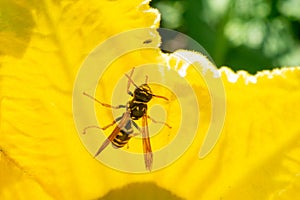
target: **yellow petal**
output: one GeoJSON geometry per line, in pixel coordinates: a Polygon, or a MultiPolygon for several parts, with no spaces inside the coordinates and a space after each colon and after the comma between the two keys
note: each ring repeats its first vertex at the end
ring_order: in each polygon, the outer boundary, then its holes
{"type": "MultiPolygon", "coordinates": [[[[147,194],[152,190],[157,192],[156,199],[165,197],[162,190],[168,190],[178,197],[186,199],[295,199],[298,195],[300,169],[299,164],[299,145],[300,133],[298,112],[300,96],[299,67],[282,69],[251,76],[244,72],[234,73],[226,68],[220,69],[226,93],[226,118],[221,136],[215,147],[209,155],[200,160],[198,155],[210,122],[211,110],[211,100],[203,81],[193,78],[198,77],[192,65],[188,66],[190,77],[189,82],[196,91],[204,91],[195,95],[200,99],[202,122],[195,140],[183,156],[171,165],[153,173],[141,174],[124,173],[110,168],[96,161],[86,150],[80,140],[72,118],[72,90],[75,77],[84,58],[97,44],[120,32],[140,27],[156,27],[158,23],[158,12],[150,9],[147,2],[137,1],[52,1],[44,0],[33,6],[25,1],[12,2],[10,6],[16,10],[20,9],[30,14],[32,21],[20,26],[24,35],[29,34],[31,40],[14,35],[18,30],[1,31],[1,41],[10,44],[1,55],[0,82],[1,101],[0,126],[0,199],[94,199],[104,196],[110,191],[121,188],[121,193],[130,192],[131,198],[135,195],[132,186],[138,189],[137,194],[147,194]],[[21,43],[22,49],[16,49],[21,43]],[[135,182],[142,182],[142,187],[135,182]]],[[[140,51],[126,55],[113,63],[122,69],[111,79],[118,79],[127,62],[129,66],[147,63],[159,63],[174,69],[182,67],[185,61],[174,62],[172,55],[163,55],[156,49],[147,51],[140,51]]],[[[175,122],[180,118],[174,116],[178,113],[172,112],[170,116],[170,124],[175,122]]],[[[204,67],[203,59],[194,65],[204,67]]],[[[150,39],[146,34],[144,40],[150,39]]],[[[110,86],[104,90],[111,91],[110,86]]]]}
{"type": "MultiPolygon", "coordinates": [[[[137,27],[157,26],[158,20],[157,10],[151,10],[146,2],[138,1],[125,2],[113,1],[50,1],[46,0],[38,2],[37,6],[25,1],[10,2],[13,8],[20,7],[25,12],[30,13],[34,26],[30,27],[20,24],[20,30],[30,28],[31,38],[26,47],[26,51],[17,53],[22,55],[20,59],[13,57],[16,43],[22,37],[6,37],[6,29],[2,32],[0,41],[12,39],[8,43],[13,48],[7,48],[6,54],[1,56],[1,67],[0,71],[1,77],[1,125],[0,146],[4,153],[1,153],[1,163],[0,168],[6,173],[1,176],[1,186],[0,199],[14,199],[17,195],[22,199],[33,199],[37,196],[55,199],[90,199],[102,195],[116,184],[107,185],[104,178],[106,173],[102,166],[86,152],[79,139],[73,123],[72,114],[72,89],[76,74],[85,56],[99,43],[105,39],[117,33],[137,27]]],[[[11,30],[16,36],[18,30],[11,30]]],[[[14,13],[10,20],[14,20],[14,13]]]]}

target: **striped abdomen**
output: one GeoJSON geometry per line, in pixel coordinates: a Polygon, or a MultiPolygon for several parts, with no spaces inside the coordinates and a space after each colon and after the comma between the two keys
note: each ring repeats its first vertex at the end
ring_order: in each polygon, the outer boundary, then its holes
{"type": "Polygon", "coordinates": [[[125,127],[121,129],[117,136],[113,139],[112,143],[113,147],[117,148],[121,148],[125,146],[128,142],[129,140],[132,136],[133,131],[130,119],[125,126],[125,127]]]}

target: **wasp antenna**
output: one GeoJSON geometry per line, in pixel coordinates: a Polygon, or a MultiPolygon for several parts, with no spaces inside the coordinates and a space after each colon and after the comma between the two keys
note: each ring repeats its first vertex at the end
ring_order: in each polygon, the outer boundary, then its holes
{"type": "Polygon", "coordinates": [[[130,77],[132,77],[133,73],[134,73],[135,67],[133,67],[130,73],[130,77]]]}
{"type": "Polygon", "coordinates": [[[153,94],[154,97],[161,98],[167,101],[169,101],[169,99],[163,96],[157,95],[155,95],[153,94]]]}
{"type": "MultiPolygon", "coordinates": [[[[131,77],[132,77],[133,73],[134,73],[135,67],[133,67],[131,71],[129,77],[126,73],[125,75],[129,80],[128,81],[133,84],[137,89],[138,87],[134,82],[131,77]]],[[[129,83],[128,85],[130,85],[129,83]]],[[[129,88],[128,87],[128,89],[129,89],[129,88]]]]}
{"type": "Polygon", "coordinates": [[[145,83],[148,84],[148,76],[146,75],[145,79],[145,83]]]}
{"type": "Polygon", "coordinates": [[[131,77],[126,74],[125,75],[133,85],[137,88],[138,88],[138,87],[131,78],[131,77]]]}

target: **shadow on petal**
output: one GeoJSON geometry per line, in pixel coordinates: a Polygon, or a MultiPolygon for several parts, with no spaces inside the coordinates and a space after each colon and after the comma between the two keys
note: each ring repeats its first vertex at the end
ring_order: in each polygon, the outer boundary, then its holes
{"type": "Polygon", "coordinates": [[[172,200],[183,200],[183,198],[177,196],[169,191],[165,189],[160,187],[154,183],[150,182],[146,182],[148,183],[134,183],[130,184],[118,189],[113,190],[109,192],[104,196],[98,199],[101,200],[113,200],[118,199],[129,200],[136,199],[151,200],[155,199],[156,200],[167,200],[165,199],[172,200]]]}

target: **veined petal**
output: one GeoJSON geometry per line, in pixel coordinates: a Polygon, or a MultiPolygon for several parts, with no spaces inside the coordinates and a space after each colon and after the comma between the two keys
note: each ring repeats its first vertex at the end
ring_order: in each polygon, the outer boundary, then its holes
{"type": "MultiPolygon", "coordinates": [[[[76,74],[85,57],[97,44],[122,31],[143,27],[157,27],[159,22],[159,13],[148,6],[148,1],[66,1],[52,1],[44,0],[32,5],[33,1],[11,1],[11,7],[16,10],[21,9],[32,17],[24,23],[16,23],[26,37],[15,35],[20,29],[7,29],[1,32],[1,41],[11,45],[1,54],[0,83],[1,100],[0,127],[0,199],[91,199],[103,196],[110,191],[124,187],[123,193],[129,192],[128,187],[137,182],[150,182],[149,187],[139,187],[138,193],[149,192],[152,183],[185,199],[291,199],[298,196],[299,178],[300,171],[299,162],[299,144],[300,134],[298,108],[300,97],[300,67],[278,69],[271,72],[267,71],[252,76],[244,72],[235,73],[226,68],[220,69],[226,94],[226,118],[221,136],[212,152],[203,159],[199,159],[198,154],[210,120],[210,105],[209,94],[203,85],[203,92],[195,95],[206,102],[200,110],[203,122],[193,143],[183,155],[173,164],[156,172],[145,174],[131,174],[116,171],[97,162],[85,149],[79,139],[72,117],[72,89],[76,74]],[[18,45],[22,46],[19,52],[14,53],[18,45]]],[[[131,65],[146,63],[153,63],[167,65],[172,69],[184,65],[194,73],[193,68],[179,58],[173,59],[174,54],[168,55],[162,54],[157,50],[141,51],[121,57],[125,61],[119,64],[121,69],[127,62],[131,65]]],[[[202,89],[195,84],[204,85],[204,81],[191,78],[189,82],[194,88],[202,89]]],[[[193,61],[201,67],[205,66],[206,59],[193,61]]],[[[171,122],[177,122],[176,113],[171,113],[171,122]]],[[[158,191],[157,198],[161,197],[158,191]]]]}
{"type": "MultiPolygon", "coordinates": [[[[12,1],[8,3],[12,10],[23,10],[26,14],[23,19],[20,12],[21,18],[16,18],[24,23],[15,22],[19,28],[2,30],[1,34],[12,48],[8,48],[1,57],[0,81],[1,101],[0,125],[1,171],[5,172],[1,178],[0,199],[13,199],[18,196],[22,199],[35,199],[36,195],[50,199],[88,199],[103,195],[107,191],[116,184],[107,184],[104,178],[107,174],[101,165],[97,162],[86,152],[79,139],[73,123],[72,114],[72,94],[73,84],[77,71],[86,55],[99,43],[117,33],[135,28],[142,27],[158,26],[159,13],[150,7],[146,2],[138,1],[79,1],[50,1],[46,0],[37,2],[19,1],[12,1]],[[21,51],[16,54],[10,51],[19,50],[15,47],[20,40],[24,42],[21,51]],[[31,35],[25,38],[18,37],[19,30],[28,30],[23,32],[31,35]],[[26,18],[28,14],[32,20],[31,27],[27,26],[26,18]],[[13,36],[6,38],[7,33],[13,36]]],[[[10,20],[14,21],[15,17],[13,13],[10,20]]],[[[1,18],[1,23],[5,20],[1,18]]]]}

